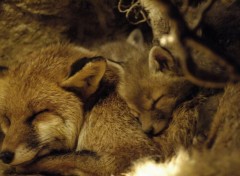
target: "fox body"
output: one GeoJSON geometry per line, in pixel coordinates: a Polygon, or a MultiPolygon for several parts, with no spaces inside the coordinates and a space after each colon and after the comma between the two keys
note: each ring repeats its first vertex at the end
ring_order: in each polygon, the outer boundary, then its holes
{"type": "Polygon", "coordinates": [[[133,117],[124,101],[119,97],[114,88],[115,80],[114,76],[109,71],[105,73],[106,67],[106,61],[94,53],[83,48],[70,45],[56,45],[34,53],[21,63],[14,67],[9,69],[2,69],[0,76],[0,110],[1,128],[5,135],[3,141],[0,156],[3,162],[16,167],[19,172],[44,173],[55,173],[65,175],[105,175],[116,174],[122,172],[135,160],[141,157],[152,155],[158,155],[159,151],[156,145],[143,133],[137,120],[133,117]],[[55,154],[57,150],[58,155],[55,154]]]}
{"type": "Polygon", "coordinates": [[[190,89],[194,86],[184,79],[184,77],[177,74],[177,65],[173,63],[171,55],[164,50],[157,47],[150,52],[149,61],[148,56],[149,51],[143,41],[143,36],[139,30],[134,30],[128,37],[126,41],[115,42],[104,45],[101,48],[102,55],[107,58],[109,67],[119,75],[120,82],[118,86],[118,91],[122,98],[125,100],[135,116],[139,117],[140,122],[142,123],[142,127],[145,132],[152,134],[157,134],[167,127],[168,123],[171,118],[173,109],[177,106],[177,104],[186,98],[190,93],[190,89]]]}

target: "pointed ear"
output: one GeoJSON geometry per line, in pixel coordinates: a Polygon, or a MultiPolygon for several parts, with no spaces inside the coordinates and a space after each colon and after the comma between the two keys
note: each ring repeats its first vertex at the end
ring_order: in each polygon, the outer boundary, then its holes
{"type": "Polygon", "coordinates": [[[129,35],[127,39],[127,42],[132,45],[138,48],[143,49],[144,47],[144,40],[142,32],[138,29],[136,29],[132,31],[129,35]]]}
{"type": "Polygon", "coordinates": [[[75,91],[81,95],[81,98],[86,99],[96,91],[103,76],[105,72],[106,68],[106,62],[104,58],[99,56],[100,57],[86,58],[82,58],[76,61],[72,64],[70,68],[68,77],[62,82],[61,86],[68,90],[73,91],[75,91]]]}
{"type": "Polygon", "coordinates": [[[175,66],[174,60],[172,56],[169,52],[158,46],[154,46],[150,51],[149,56],[149,68],[151,72],[155,73],[160,72],[164,72],[173,71],[175,66]]]}
{"type": "Polygon", "coordinates": [[[0,77],[4,76],[7,71],[8,71],[8,67],[4,66],[0,66],[0,77]]]}

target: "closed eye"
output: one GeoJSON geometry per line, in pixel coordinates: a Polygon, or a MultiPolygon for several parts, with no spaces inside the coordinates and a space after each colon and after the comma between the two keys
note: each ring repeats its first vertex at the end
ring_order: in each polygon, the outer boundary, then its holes
{"type": "Polygon", "coordinates": [[[3,122],[9,126],[10,126],[11,122],[7,115],[4,115],[3,118],[3,122]]]}
{"type": "Polygon", "coordinates": [[[3,134],[6,134],[8,128],[10,127],[11,123],[11,122],[7,115],[4,115],[0,121],[0,125],[1,131],[3,134]]]}
{"type": "Polygon", "coordinates": [[[107,61],[117,64],[123,66],[125,62],[112,60],[113,59],[107,59],[107,61]]]}
{"type": "Polygon", "coordinates": [[[29,117],[27,118],[26,122],[30,124],[32,123],[35,118],[39,115],[43,113],[51,111],[49,109],[45,109],[40,111],[36,113],[35,113],[29,117]]]}
{"type": "Polygon", "coordinates": [[[156,105],[160,99],[161,99],[166,95],[162,95],[158,98],[152,103],[151,110],[154,110],[156,107],[156,105]]]}
{"type": "Polygon", "coordinates": [[[135,118],[139,117],[139,113],[133,109],[130,109],[131,114],[135,117],[137,117],[135,118]]]}

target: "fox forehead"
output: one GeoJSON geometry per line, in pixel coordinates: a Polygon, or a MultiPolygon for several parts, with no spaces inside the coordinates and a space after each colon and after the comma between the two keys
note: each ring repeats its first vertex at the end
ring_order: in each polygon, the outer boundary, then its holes
{"type": "Polygon", "coordinates": [[[184,84],[180,78],[169,78],[168,76],[162,75],[148,75],[146,76],[141,78],[135,79],[135,77],[131,77],[131,76],[125,79],[119,86],[119,91],[120,93],[131,106],[132,107],[137,110],[148,110],[152,108],[153,103],[161,97],[164,96],[178,96],[178,94],[181,88],[184,84]]]}
{"type": "Polygon", "coordinates": [[[61,45],[61,46],[48,47],[36,55],[32,55],[28,58],[22,63],[11,69],[6,77],[0,79],[1,86],[0,89],[0,107],[1,113],[10,117],[16,117],[20,115],[28,116],[35,112],[43,110],[46,107],[54,109],[61,107],[67,102],[71,101],[82,103],[74,99],[78,99],[71,93],[64,90],[59,86],[60,82],[65,79],[69,75],[64,75],[68,72],[65,70],[69,68],[69,63],[73,60],[89,57],[95,56],[95,54],[83,48],[79,47],[78,48],[71,46],[67,45],[65,46],[61,45]],[[70,101],[63,101],[67,99],[70,101]]]}
{"type": "Polygon", "coordinates": [[[29,56],[30,57],[24,59],[22,63],[18,64],[17,66],[10,70],[9,74],[8,76],[12,78],[17,78],[18,80],[22,80],[22,82],[26,82],[30,81],[32,83],[37,82],[39,78],[43,77],[46,80],[50,80],[53,82],[57,82],[62,81],[62,79],[66,78],[67,69],[71,66],[70,65],[74,60],[84,58],[90,58],[95,56],[95,53],[88,50],[87,49],[65,44],[67,45],[55,45],[51,47],[51,46],[43,49],[39,52],[35,52],[29,56]]]}
{"type": "Polygon", "coordinates": [[[33,113],[40,110],[45,107],[48,106],[51,98],[51,95],[54,95],[54,89],[51,89],[51,84],[48,85],[48,87],[42,85],[37,88],[36,86],[31,88],[29,84],[29,88],[26,88],[26,85],[22,84],[24,86],[20,86],[16,81],[16,85],[11,85],[11,82],[8,82],[8,85],[6,82],[4,88],[6,90],[1,92],[0,103],[1,113],[9,118],[22,118],[21,116],[26,117],[24,116],[29,116],[33,113]],[[47,97],[49,101],[46,100],[46,96],[47,97]]]}

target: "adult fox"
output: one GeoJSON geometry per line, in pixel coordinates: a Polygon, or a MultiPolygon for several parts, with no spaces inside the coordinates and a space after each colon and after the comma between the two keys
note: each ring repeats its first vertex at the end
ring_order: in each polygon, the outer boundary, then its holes
{"type": "Polygon", "coordinates": [[[122,173],[130,166],[131,162],[141,157],[154,155],[158,155],[159,151],[156,145],[145,135],[136,119],[133,118],[126,104],[118,95],[115,90],[114,82],[116,81],[113,75],[108,70],[105,74],[106,66],[106,61],[95,53],[83,48],[66,44],[64,45],[57,45],[46,48],[34,53],[16,66],[7,70],[6,68],[2,69],[0,79],[0,118],[1,128],[5,135],[2,145],[0,156],[3,162],[12,166],[16,167],[19,172],[42,173],[50,173],[66,175],[108,175],[122,173]]]}

